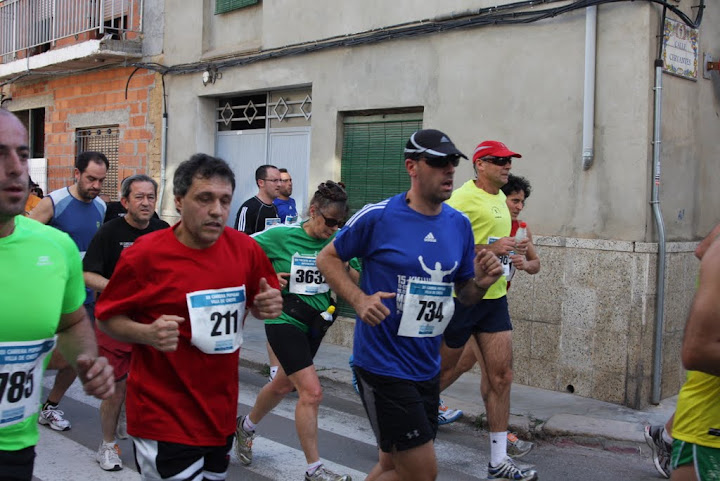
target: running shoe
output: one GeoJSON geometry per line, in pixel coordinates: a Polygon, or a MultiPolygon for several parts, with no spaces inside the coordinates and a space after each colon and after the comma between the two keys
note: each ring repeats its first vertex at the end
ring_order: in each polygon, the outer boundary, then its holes
{"type": "Polygon", "coordinates": [[[452,423],[458,420],[463,414],[462,410],[455,409],[449,408],[440,398],[439,402],[438,413],[438,424],[443,425],[452,423]]]}
{"type": "Polygon", "coordinates": [[[348,361],[351,370],[352,378],[352,384],[355,391],[359,396],[359,391],[357,377],[354,370],[353,357],[353,355],[351,354],[348,361]]]}
{"type": "Polygon", "coordinates": [[[488,467],[488,480],[501,480],[524,481],[536,481],[538,478],[536,471],[531,469],[519,469],[514,463],[511,458],[506,457],[498,466],[494,467],[489,464],[488,467]]]}
{"type": "Polygon", "coordinates": [[[255,433],[248,433],[243,428],[243,424],[245,416],[238,418],[236,428],[236,436],[235,451],[238,458],[244,466],[251,465],[253,456],[252,451],[253,440],[255,436],[255,433]]]}
{"type": "Polygon", "coordinates": [[[508,456],[515,459],[520,458],[524,456],[530,452],[534,447],[534,443],[525,441],[519,439],[515,433],[507,433],[507,450],[508,456]]]}
{"type": "Polygon", "coordinates": [[[125,403],[123,403],[118,419],[116,430],[116,437],[121,440],[129,438],[127,431],[127,423],[125,403]]]}
{"type": "Polygon", "coordinates": [[[96,455],[96,459],[102,469],[106,471],[120,471],[123,467],[120,457],[120,450],[117,444],[110,445],[103,442],[102,441],[96,455]]]}
{"type": "Polygon", "coordinates": [[[353,481],[349,475],[339,475],[327,469],[322,465],[318,467],[312,475],[305,473],[305,481],[353,481]]]}
{"type": "Polygon", "coordinates": [[[52,406],[48,405],[44,406],[39,415],[38,421],[40,425],[45,425],[57,431],[65,431],[71,428],[70,422],[63,417],[64,412],[52,406]]]}
{"type": "Polygon", "coordinates": [[[671,459],[672,445],[665,442],[662,436],[665,428],[661,425],[656,425],[654,426],[645,426],[644,433],[645,439],[652,451],[652,456],[654,464],[658,472],[665,478],[670,478],[670,463],[671,459]]]}

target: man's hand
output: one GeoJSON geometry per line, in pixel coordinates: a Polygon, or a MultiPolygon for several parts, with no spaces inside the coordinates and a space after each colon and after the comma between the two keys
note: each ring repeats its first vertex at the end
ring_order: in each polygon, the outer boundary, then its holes
{"type": "Polygon", "coordinates": [[[507,255],[511,252],[515,250],[516,246],[516,242],[514,237],[503,237],[486,246],[485,249],[489,250],[497,256],[507,255]]]}
{"type": "Polygon", "coordinates": [[[378,325],[390,314],[390,310],[382,303],[382,299],[389,299],[394,298],[397,294],[379,291],[370,296],[364,295],[360,302],[353,306],[357,314],[362,321],[372,326],[378,325]]]}
{"type": "Polygon", "coordinates": [[[511,254],[510,259],[517,270],[521,270],[523,271],[527,270],[528,266],[528,262],[525,256],[526,255],[519,255],[515,254],[517,255],[512,255],[511,254]]]}
{"type": "Polygon", "coordinates": [[[265,278],[260,278],[259,291],[254,298],[252,310],[253,316],[259,319],[273,319],[278,317],[282,312],[283,303],[280,291],[270,286],[265,278]]]}
{"type": "MultiPolygon", "coordinates": [[[[503,268],[497,256],[489,250],[483,249],[477,253],[474,259],[475,282],[476,286],[485,289],[487,289],[498,280],[503,273],[503,268]]],[[[505,239],[512,239],[510,238],[502,238],[505,239]]]]}
{"type": "Polygon", "coordinates": [[[146,343],[158,350],[164,352],[176,351],[179,341],[179,324],[186,320],[181,317],[173,315],[162,315],[152,323],[148,327],[146,343]]]}
{"type": "Polygon", "coordinates": [[[76,363],[77,369],[77,373],[83,385],[85,393],[96,397],[100,399],[108,399],[113,395],[115,388],[115,382],[113,369],[105,357],[99,357],[93,358],[84,354],[79,356],[76,363]]]}
{"type": "Polygon", "coordinates": [[[289,283],[288,277],[289,279],[290,273],[286,273],[284,272],[282,273],[277,273],[277,276],[279,284],[281,290],[285,289],[286,285],[287,287],[289,283]]]}
{"type": "Polygon", "coordinates": [[[530,241],[529,238],[526,238],[516,243],[514,251],[516,255],[517,254],[523,256],[527,255],[527,252],[530,241]]]}

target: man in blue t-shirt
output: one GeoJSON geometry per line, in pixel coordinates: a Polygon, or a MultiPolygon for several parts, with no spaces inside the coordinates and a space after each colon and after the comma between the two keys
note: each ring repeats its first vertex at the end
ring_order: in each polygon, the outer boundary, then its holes
{"type": "Polygon", "coordinates": [[[293,187],[291,176],[286,168],[280,168],[280,187],[278,191],[278,197],[273,200],[273,203],[276,207],[281,223],[290,224],[296,223],[298,220],[298,216],[295,199],[291,198],[293,187]]]}
{"type": "Polygon", "coordinates": [[[360,394],[379,446],[379,462],[366,479],[373,480],[383,475],[416,480],[434,480],[438,472],[433,443],[437,430],[441,335],[454,313],[453,288],[461,302],[468,304],[480,302],[486,291],[503,273],[498,258],[488,251],[481,250],[476,254],[470,222],[463,214],[444,204],[452,192],[455,168],[463,155],[444,133],[429,129],[415,132],[405,147],[405,167],[411,179],[410,190],[375,204],[367,205],[352,217],[332,242],[318,254],[317,264],[332,289],[348,301],[357,313],[354,343],[354,369],[359,381],[360,394]],[[353,282],[343,264],[354,257],[363,258],[363,272],[360,287],[353,282]]]}
{"type": "MultiPolygon", "coordinates": [[[[76,244],[83,259],[92,239],[104,220],[107,205],[99,197],[109,166],[109,161],[103,153],[87,151],[78,155],[74,168],[75,184],[56,190],[47,195],[28,216],[67,233],[76,244]]],[[[64,413],[56,408],[67,390],[75,380],[76,374],[72,367],[55,351],[47,368],[58,370],[53,386],[40,413],[39,422],[55,430],[62,431],[70,429],[70,422],[64,418],[64,413]]],[[[94,321],[94,294],[86,289],[86,300],[84,304],[90,318],[94,321]]]]}

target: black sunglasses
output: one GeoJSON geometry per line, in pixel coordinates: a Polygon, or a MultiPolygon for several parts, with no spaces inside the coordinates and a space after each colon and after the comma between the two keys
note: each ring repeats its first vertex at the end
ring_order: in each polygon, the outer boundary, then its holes
{"type": "Polygon", "coordinates": [[[346,221],[344,220],[338,220],[333,218],[329,218],[325,217],[323,213],[318,208],[317,212],[321,215],[324,220],[326,226],[331,228],[336,227],[341,228],[345,225],[346,221]]]}
{"type": "Polygon", "coordinates": [[[460,156],[454,155],[439,157],[421,157],[430,167],[437,168],[446,168],[450,163],[454,167],[458,167],[460,160],[460,156]]]}
{"type": "Polygon", "coordinates": [[[487,157],[483,157],[482,160],[493,164],[499,166],[504,166],[512,163],[512,157],[493,157],[489,156],[487,157]]]}

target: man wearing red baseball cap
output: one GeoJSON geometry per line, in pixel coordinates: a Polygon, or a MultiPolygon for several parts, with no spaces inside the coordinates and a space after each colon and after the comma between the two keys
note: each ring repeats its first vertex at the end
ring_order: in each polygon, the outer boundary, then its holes
{"type": "MultiPolygon", "coordinates": [[[[524,481],[537,480],[537,474],[534,470],[518,468],[507,454],[507,429],[509,418],[510,391],[513,377],[512,364],[512,326],[509,315],[506,295],[507,291],[507,279],[502,275],[488,290],[481,303],[471,306],[464,306],[456,302],[455,315],[445,332],[441,353],[442,357],[441,390],[451,384],[452,368],[457,362],[465,344],[471,336],[475,337],[482,355],[477,357],[482,371],[481,392],[486,408],[490,433],[491,457],[488,469],[488,479],[524,481]]],[[[501,187],[507,183],[513,157],[520,159],[521,155],[508,149],[506,145],[497,141],[484,141],[478,145],[473,154],[473,165],[477,178],[468,181],[455,191],[447,202],[451,206],[465,213],[470,220],[477,249],[488,249],[503,260],[513,253],[525,255],[528,243],[527,239],[518,243],[511,236],[511,216],[501,187]]],[[[504,267],[509,269],[509,262],[503,261],[504,267]]]]}

